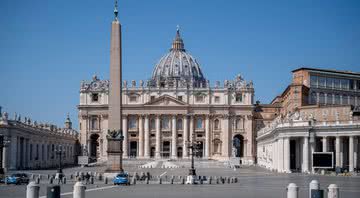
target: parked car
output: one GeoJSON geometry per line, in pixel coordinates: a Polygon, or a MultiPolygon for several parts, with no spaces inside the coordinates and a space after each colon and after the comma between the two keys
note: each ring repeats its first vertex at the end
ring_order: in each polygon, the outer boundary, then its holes
{"type": "Polygon", "coordinates": [[[129,185],[130,183],[128,178],[129,178],[128,174],[126,173],[120,173],[122,174],[117,174],[113,180],[114,185],[129,185]]]}
{"type": "Polygon", "coordinates": [[[23,173],[14,173],[16,174],[12,174],[12,175],[5,178],[7,184],[17,184],[15,185],[22,184],[28,184],[30,179],[29,178],[27,174],[23,173]]]}

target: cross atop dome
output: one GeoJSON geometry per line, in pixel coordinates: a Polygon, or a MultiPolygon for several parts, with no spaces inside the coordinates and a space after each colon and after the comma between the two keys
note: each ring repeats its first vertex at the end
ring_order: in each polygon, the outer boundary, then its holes
{"type": "Polygon", "coordinates": [[[176,36],[172,44],[172,49],[171,47],[170,51],[176,50],[174,51],[185,51],[184,44],[184,43],[180,35],[180,28],[178,24],[177,27],[176,36]]]}

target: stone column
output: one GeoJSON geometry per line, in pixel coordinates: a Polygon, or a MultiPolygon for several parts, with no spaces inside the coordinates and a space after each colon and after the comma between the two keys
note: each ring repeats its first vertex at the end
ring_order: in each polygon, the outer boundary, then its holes
{"type": "Polygon", "coordinates": [[[309,140],[307,136],[303,138],[303,151],[302,153],[303,157],[302,172],[309,172],[309,140]]]}
{"type": "Polygon", "coordinates": [[[3,166],[5,173],[8,169],[7,163],[8,165],[7,160],[8,157],[7,154],[8,156],[7,152],[8,148],[7,150],[7,146],[5,146],[4,148],[3,146],[2,155],[2,168],[3,166]]]}
{"type": "Polygon", "coordinates": [[[229,143],[230,145],[229,138],[230,140],[229,128],[231,127],[229,121],[229,115],[224,115],[223,119],[222,130],[222,156],[226,159],[228,158],[230,153],[229,150],[229,143]]]}
{"type": "Polygon", "coordinates": [[[210,130],[209,115],[206,115],[205,120],[205,158],[209,158],[210,156],[209,157],[210,149],[210,130]]]}
{"type": "Polygon", "coordinates": [[[283,172],[284,170],[284,140],[283,138],[279,138],[278,141],[278,170],[279,172],[283,172]]]}
{"type": "Polygon", "coordinates": [[[145,115],[145,124],[144,129],[145,127],[144,148],[145,153],[144,156],[146,158],[150,158],[150,132],[149,127],[150,129],[149,124],[149,115],[145,115]]]}
{"type": "Polygon", "coordinates": [[[186,114],[183,118],[183,158],[187,158],[188,156],[187,140],[188,141],[189,141],[188,134],[188,117],[186,114]]]}
{"type": "Polygon", "coordinates": [[[190,118],[189,123],[190,121],[189,126],[189,135],[190,133],[189,141],[191,142],[196,141],[192,138],[194,138],[194,116],[190,116],[190,118]]]}
{"type": "Polygon", "coordinates": [[[336,167],[341,166],[340,161],[341,157],[340,159],[340,137],[338,136],[336,136],[335,144],[335,148],[336,162],[336,167]]]}
{"type": "Polygon", "coordinates": [[[322,152],[327,152],[327,138],[325,135],[322,139],[322,152]]]}
{"type": "Polygon", "coordinates": [[[354,136],[350,136],[349,139],[349,171],[352,172],[354,171],[354,136]]]}
{"type": "Polygon", "coordinates": [[[143,158],[144,156],[144,130],[143,121],[143,117],[141,114],[139,117],[139,141],[138,139],[139,145],[139,158],[143,158]]]}
{"type": "Polygon", "coordinates": [[[127,127],[128,123],[127,115],[123,115],[122,118],[123,116],[122,122],[123,122],[122,124],[124,140],[123,141],[123,158],[127,158],[128,156],[128,125],[127,127]]]}
{"type": "Polygon", "coordinates": [[[286,173],[290,173],[290,139],[289,137],[285,137],[284,140],[284,170],[286,173]]]}
{"type": "Polygon", "coordinates": [[[272,158],[272,168],[273,170],[277,170],[277,141],[274,141],[273,143],[272,158]]]}
{"type": "Polygon", "coordinates": [[[156,115],[156,141],[155,154],[155,158],[159,159],[160,157],[161,159],[160,150],[161,146],[160,143],[161,145],[161,141],[160,137],[161,135],[160,122],[160,115],[156,115]]]}
{"type": "Polygon", "coordinates": [[[176,123],[176,115],[173,115],[172,118],[172,144],[171,142],[172,146],[171,153],[171,158],[176,159],[177,157],[177,138],[176,123]]]}
{"type": "Polygon", "coordinates": [[[354,168],[358,168],[357,163],[358,165],[358,142],[359,138],[358,140],[359,137],[355,137],[354,142],[354,168]]]}
{"type": "Polygon", "coordinates": [[[9,157],[10,165],[9,169],[15,170],[17,167],[17,153],[16,155],[17,151],[17,138],[14,134],[12,137],[11,135],[11,142],[9,146],[10,146],[10,149],[11,153],[9,157]]]}

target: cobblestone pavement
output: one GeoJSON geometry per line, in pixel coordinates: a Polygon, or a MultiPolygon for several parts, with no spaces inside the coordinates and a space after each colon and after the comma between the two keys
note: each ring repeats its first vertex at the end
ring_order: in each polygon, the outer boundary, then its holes
{"type": "MultiPolygon", "coordinates": [[[[231,176],[239,178],[239,183],[227,184],[216,184],[211,185],[207,184],[201,185],[161,184],[157,184],[156,179],[148,185],[138,181],[137,185],[127,186],[114,186],[110,184],[105,184],[101,181],[96,181],[94,185],[87,185],[87,189],[86,198],[111,198],[120,197],[154,197],[166,198],[170,197],[175,198],[179,197],[216,198],[220,197],[223,198],[230,197],[251,198],[260,197],[279,198],[286,197],[286,186],[290,183],[296,183],[300,188],[300,198],[307,198],[308,190],[308,186],[311,180],[316,179],[320,182],[321,189],[325,189],[329,184],[334,183],[340,187],[340,197],[347,197],[351,198],[360,197],[360,177],[326,176],[316,176],[300,174],[277,174],[258,167],[242,167],[236,170],[224,167],[210,168],[204,168],[198,167],[197,170],[198,175],[215,176],[222,176],[227,177],[231,176]]],[[[159,168],[151,169],[141,169],[136,166],[129,165],[124,168],[131,173],[136,172],[149,172],[153,175],[172,176],[187,175],[188,168],[163,169],[159,168]]],[[[25,198],[26,186],[22,185],[17,186],[13,185],[0,185],[0,197],[25,198]]],[[[102,172],[106,167],[100,166],[101,167],[69,168],[64,170],[65,174],[69,175],[79,171],[85,172],[90,171],[102,172]]],[[[67,198],[73,197],[71,193],[75,180],[68,180],[67,184],[61,186],[62,197],[67,198]]],[[[55,173],[55,170],[39,170],[37,171],[25,171],[28,173],[41,174],[45,175],[55,173]]],[[[48,180],[42,180],[40,190],[40,195],[44,197],[48,184],[48,180]]],[[[179,183],[178,179],[175,183],[179,183]]]]}

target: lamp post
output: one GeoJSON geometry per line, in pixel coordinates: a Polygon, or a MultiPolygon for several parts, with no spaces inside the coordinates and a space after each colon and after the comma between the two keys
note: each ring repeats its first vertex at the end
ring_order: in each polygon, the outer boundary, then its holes
{"type": "Polygon", "coordinates": [[[55,152],[58,156],[59,154],[59,166],[57,172],[58,173],[62,173],[62,164],[61,162],[62,158],[62,154],[64,151],[61,145],[56,149],[55,148],[55,152]]]}
{"type": "Polygon", "coordinates": [[[10,142],[10,141],[5,139],[5,137],[1,135],[0,138],[0,175],[5,174],[6,162],[7,161],[2,158],[6,158],[6,152],[3,151],[5,151],[5,147],[7,147],[10,142]],[[3,165],[4,163],[4,167],[3,165]]]}
{"type": "Polygon", "coordinates": [[[196,170],[194,166],[194,157],[197,152],[199,147],[201,143],[202,142],[196,142],[190,141],[192,142],[187,141],[186,143],[187,145],[187,149],[188,147],[191,151],[190,156],[191,154],[191,168],[189,170],[189,174],[187,178],[187,184],[195,184],[196,176],[196,170]]]}

